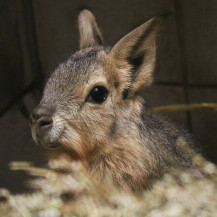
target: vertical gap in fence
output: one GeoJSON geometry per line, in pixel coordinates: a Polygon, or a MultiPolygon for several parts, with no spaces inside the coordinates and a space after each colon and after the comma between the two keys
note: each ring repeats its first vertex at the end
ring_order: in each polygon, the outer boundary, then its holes
{"type": "MultiPolygon", "coordinates": [[[[189,104],[189,100],[188,83],[188,71],[186,55],[186,46],[184,32],[184,27],[183,6],[183,2],[179,0],[174,0],[175,19],[176,25],[176,29],[178,41],[180,56],[181,65],[183,74],[183,85],[185,101],[186,104],[189,104]]],[[[189,130],[192,131],[192,125],[191,116],[191,112],[189,111],[186,112],[187,118],[187,122],[189,130]]]]}

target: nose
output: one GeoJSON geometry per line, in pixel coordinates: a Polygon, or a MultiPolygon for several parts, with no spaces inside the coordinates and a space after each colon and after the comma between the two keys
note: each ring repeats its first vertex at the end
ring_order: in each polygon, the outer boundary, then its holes
{"type": "Polygon", "coordinates": [[[52,112],[47,108],[38,106],[32,113],[32,121],[35,123],[39,130],[47,130],[51,128],[52,128],[53,122],[52,116],[52,112]]]}

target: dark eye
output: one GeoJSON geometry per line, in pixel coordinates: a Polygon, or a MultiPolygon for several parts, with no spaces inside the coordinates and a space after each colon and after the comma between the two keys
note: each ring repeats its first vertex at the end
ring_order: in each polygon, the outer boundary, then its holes
{"type": "Polygon", "coordinates": [[[106,88],[103,86],[99,86],[101,85],[94,87],[90,92],[88,96],[88,100],[87,101],[94,103],[100,104],[103,103],[106,99],[108,95],[108,92],[107,88],[106,88]]]}

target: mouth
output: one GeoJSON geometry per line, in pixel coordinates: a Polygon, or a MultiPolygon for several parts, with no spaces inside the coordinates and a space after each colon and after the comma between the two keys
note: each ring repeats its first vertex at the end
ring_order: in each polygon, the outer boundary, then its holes
{"type": "Polygon", "coordinates": [[[61,144],[59,143],[57,138],[59,137],[59,136],[56,138],[52,138],[49,133],[47,134],[39,134],[35,128],[32,128],[32,137],[35,143],[39,146],[45,149],[55,149],[61,146],[61,144]]]}
{"type": "Polygon", "coordinates": [[[39,142],[37,144],[41,147],[45,149],[49,149],[47,150],[51,149],[54,150],[52,149],[56,149],[60,147],[61,146],[60,143],[54,142],[49,142],[45,143],[39,142]]]}

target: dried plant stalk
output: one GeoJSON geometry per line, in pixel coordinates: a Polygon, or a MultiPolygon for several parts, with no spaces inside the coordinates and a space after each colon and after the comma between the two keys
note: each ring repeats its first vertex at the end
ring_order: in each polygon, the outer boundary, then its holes
{"type": "Polygon", "coordinates": [[[213,110],[217,111],[217,103],[196,103],[194,104],[184,104],[174,105],[170,105],[154,107],[152,110],[154,112],[170,112],[181,111],[192,110],[206,108],[215,109],[213,110]]]}

